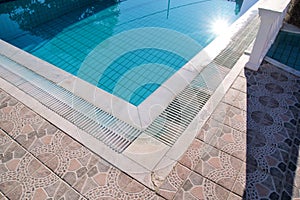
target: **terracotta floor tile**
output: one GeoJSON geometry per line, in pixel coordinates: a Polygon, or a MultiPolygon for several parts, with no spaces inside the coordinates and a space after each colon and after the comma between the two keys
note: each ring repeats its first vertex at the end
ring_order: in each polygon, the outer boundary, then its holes
{"type": "Polygon", "coordinates": [[[18,144],[2,131],[0,131],[1,138],[0,145],[1,151],[5,155],[13,155],[8,158],[6,156],[2,157],[0,164],[1,169],[0,172],[0,188],[1,192],[10,199],[38,199],[43,197],[48,198],[55,197],[53,198],[69,197],[67,198],[73,197],[73,199],[78,199],[82,196],[71,188],[69,185],[65,184],[62,180],[28,152],[27,152],[18,144]],[[51,194],[47,192],[47,188],[51,187],[52,185],[56,185],[60,187],[51,194]],[[16,162],[12,162],[15,160],[16,162]]]}
{"type": "Polygon", "coordinates": [[[222,100],[222,102],[232,105],[234,101],[235,101],[238,96],[240,92],[241,91],[235,90],[237,89],[230,88],[226,93],[222,100]]]}
{"type": "Polygon", "coordinates": [[[264,64],[257,72],[244,69],[237,78],[219,105],[200,131],[196,138],[157,191],[151,190],[105,161],[42,118],[2,90],[0,90],[0,128],[6,132],[0,131],[0,198],[4,195],[10,199],[27,197],[32,198],[38,197],[80,199],[86,197],[90,199],[149,199],[153,200],[170,199],[277,199],[300,199],[300,175],[298,159],[299,155],[300,135],[300,86],[299,77],[294,76],[268,64],[264,64]],[[30,191],[26,188],[35,188],[30,191]],[[13,141],[11,137],[18,142],[13,141]]]}
{"type": "Polygon", "coordinates": [[[202,157],[205,152],[206,152],[206,148],[212,148],[212,147],[199,140],[194,140],[182,157],[179,159],[179,163],[180,163],[186,167],[193,170],[202,157]]]}
{"type": "Polygon", "coordinates": [[[183,185],[176,194],[177,195],[173,198],[176,200],[187,199],[214,199],[218,200],[218,199],[222,200],[227,198],[230,192],[224,188],[204,177],[194,172],[192,172],[187,179],[183,185]]]}
{"type": "Polygon", "coordinates": [[[183,184],[191,172],[189,169],[184,166],[180,164],[177,164],[167,177],[164,182],[160,187],[158,193],[162,196],[167,199],[171,199],[174,197],[178,190],[183,184]]]}
{"type": "Polygon", "coordinates": [[[233,88],[242,92],[246,93],[247,89],[247,83],[246,81],[247,79],[243,77],[240,76],[239,75],[233,84],[232,87],[233,88]]]}
{"type": "Polygon", "coordinates": [[[230,193],[227,199],[228,200],[242,200],[243,198],[244,197],[238,196],[238,195],[234,193],[230,193]]]}
{"type": "Polygon", "coordinates": [[[229,105],[228,104],[220,103],[218,107],[216,109],[211,118],[222,123],[226,124],[226,125],[235,129],[239,131],[245,132],[247,128],[247,114],[245,111],[229,105]]]}
{"type": "Polygon", "coordinates": [[[293,195],[297,196],[298,189],[289,184],[285,179],[280,179],[276,176],[274,176],[269,173],[254,167],[247,165],[243,165],[243,166],[234,185],[233,190],[238,195],[242,196],[246,199],[264,199],[262,198],[271,199],[290,199],[293,195]],[[295,191],[295,194],[292,192],[295,191]]]}
{"type": "Polygon", "coordinates": [[[194,171],[212,181],[220,185],[229,190],[231,190],[243,163],[244,162],[226,153],[214,148],[209,149],[211,150],[205,152],[197,164],[194,170],[194,171]]]}
{"type": "Polygon", "coordinates": [[[235,156],[240,159],[245,161],[246,159],[246,134],[247,133],[238,131],[235,129],[221,123],[213,119],[209,119],[202,128],[197,136],[197,138],[204,142],[213,146],[231,155],[235,156]]]}

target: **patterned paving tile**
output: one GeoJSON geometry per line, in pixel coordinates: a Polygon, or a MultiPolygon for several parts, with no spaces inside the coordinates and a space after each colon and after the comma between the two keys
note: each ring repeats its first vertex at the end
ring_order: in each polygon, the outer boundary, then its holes
{"type": "Polygon", "coordinates": [[[279,133],[270,134],[252,130],[248,130],[247,134],[247,163],[255,166],[265,171],[270,171],[274,168],[278,168],[280,169],[277,174],[280,178],[285,173],[290,161],[290,149],[289,145],[290,141],[287,135],[285,136],[279,133]]]}
{"type": "Polygon", "coordinates": [[[8,200],[8,199],[4,194],[0,192],[0,200],[8,200]]]}
{"type": "Polygon", "coordinates": [[[57,176],[51,171],[47,168],[38,160],[10,138],[2,131],[0,131],[0,135],[1,139],[0,144],[0,150],[1,154],[0,161],[0,189],[7,198],[12,199],[42,199],[51,198],[58,199],[62,198],[69,199],[78,199],[82,198],[82,196],[65,183],[57,176]]]}
{"type": "Polygon", "coordinates": [[[245,111],[232,106],[221,102],[217,107],[213,114],[212,114],[211,118],[224,124],[237,130],[242,132],[246,132],[247,126],[247,114],[245,111]]]}
{"type": "Polygon", "coordinates": [[[238,96],[240,92],[241,91],[235,90],[237,89],[230,88],[226,93],[223,98],[222,102],[232,105],[233,105],[235,100],[238,96]]]}
{"type": "Polygon", "coordinates": [[[240,196],[239,196],[236,194],[232,192],[231,192],[228,197],[227,199],[230,200],[241,200],[244,198],[240,196]]]}
{"type": "Polygon", "coordinates": [[[191,169],[195,172],[220,185],[230,190],[232,187],[243,162],[240,160],[230,155],[211,146],[206,144],[199,140],[194,140],[194,141],[187,151],[182,157],[179,161],[182,164],[191,169]]]}
{"type": "Polygon", "coordinates": [[[247,167],[245,174],[241,176],[236,183],[244,181],[245,185],[239,187],[235,183],[234,190],[241,195],[243,190],[246,188],[245,199],[291,199],[292,195],[296,199],[299,193],[297,188],[298,186],[299,174],[297,171],[297,161],[299,154],[299,147],[300,141],[298,137],[299,133],[298,127],[299,121],[299,100],[297,92],[299,87],[299,79],[290,74],[286,73],[267,64],[261,67],[258,72],[246,71],[248,86],[247,92],[248,96],[247,109],[247,167]]]}
{"type": "Polygon", "coordinates": [[[194,171],[205,177],[226,188],[230,190],[232,187],[242,164],[242,161],[221,151],[219,151],[215,149],[214,149],[209,153],[211,154],[204,156],[197,165],[194,171]]]}
{"type": "Polygon", "coordinates": [[[292,199],[300,199],[300,163],[299,159],[300,131],[300,79],[266,63],[256,72],[243,69],[210,118],[199,132],[196,138],[157,191],[152,191],[102,159],[77,142],[6,93],[0,90],[0,128],[6,131],[10,137],[2,131],[0,135],[0,198],[7,198],[12,199],[20,197],[60,198],[71,199],[85,198],[94,199],[150,199],[154,200],[167,199],[292,199]],[[14,142],[11,137],[19,143],[14,142]]]}
{"type": "Polygon", "coordinates": [[[233,188],[233,191],[240,196],[243,196],[243,199],[271,199],[291,199],[291,196],[298,197],[299,193],[297,189],[284,181],[284,179],[280,179],[277,177],[265,172],[261,170],[245,164],[242,168],[233,188]]]}
{"type": "MultiPolygon", "coordinates": [[[[108,173],[104,175],[104,173],[99,173],[95,174],[93,178],[88,177],[85,183],[85,187],[82,187],[81,192],[89,199],[100,199],[104,198],[121,199],[159,199],[156,194],[145,187],[122,172],[114,168],[111,168],[108,173]]],[[[80,185],[84,185],[81,182],[80,185]]],[[[76,188],[76,184],[74,187],[76,188]]]]}
{"type": "Polygon", "coordinates": [[[212,148],[213,147],[199,140],[194,140],[182,157],[179,159],[179,163],[192,170],[194,170],[199,161],[201,160],[206,151],[210,151],[206,149],[212,148]]]}
{"type": "Polygon", "coordinates": [[[296,200],[300,200],[300,189],[295,187],[293,187],[291,193],[289,193],[290,197],[292,197],[292,199],[296,200]]]}
{"type": "MultiPolygon", "coordinates": [[[[112,166],[64,133],[38,115],[31,111],[24,105],[18,103],[11,106],[0,109],[0,125],[26,149],[32,153],[35,157],[70,185],[77,191],[86,197],[92,199],[102,198],[125,199],[155,199],[159,197],[152,191],[112,166]]],[[[3,159],[9,159],[9,155],[5,155],[3,159]]]]}
{"type": "Polygon", "coordinates": [[[162,196],[167,199],[173,199],[178,190],[182,187],[183,183],[184,183],[191,172],[191,170],[180,164],[177,164],[172,170],[163,183],[160,187],[158,193],[162,196]]]}
{"type": "Polygon", "coordinates": [[[226,116],[228,111],[231,106],[229,104],[222,102],[220,102],[217,106],[216,108],[210,117],[210,118],[220,122],[221,123],[223,122],[226,116]]]}
{"type": "Polygon", "coordinates": [[[234,82],[232,86],[232,88],[240,91],[246,93],[247,91],[247,81],[245,77],[239,76],[238,76],[234,82]]]}
{"type": "Polygon", "coordinates": [[[174,200],[190,199],[203,199],[220,200],[227,199],[228,196],[229,198],[230,191],[227,190],[219,185],[200,175],[194,172],[192,172],[179,190],[174,198],[174,200]]]}
{"type": "Polygon", "coordinates": [[[236,107],[242,110],[247,112],[248,105],[249,101],[247,97],[247,94],[243,92],[239,92],[237,97],[231,105],[236,107]]]}
{"type": "Polygon", "coordinates": [[[246,161],[246,132],[241,132],[234,129],[217,121],[213,119],[209,119],[202,128],[199,133],[197,137],[198,139],[219,149],[244,161],[246,161]]]}
{"type": "Polygon", "coordinates": [[[222,100],[222,102],[223,102],[239,109],[241,109],[245,111],[247,111],[247,107],[248,103],[247,98],[247,94],[236,89],[230,88],[227,92],[222,100]]]}
{"type": "Polygon", "coordinates": [[[299,90],[299,78],[296,77],[281,70],[267,64],[262,66],[258,72],[252,72],[248,71],[246,74],[247,80],[247,92],[254,96],[260,97],[261,96],[267,96],[275,98],[278,101],[282,101],[288,104],[300,102],[298,96],[299,90]]]}
{"type": "MultiPolygon", "coordinates": [[[[251,102],[248,106],[247,127],[247,163],[254,165],[267,172],[272,176],[276,177],[281,180],[284,180],[287,185],[297,185],[298,176],[296,176],[296,171],[297,161],[299,154],[299,145],[300,141],[298,137],[299,117],[300,110],[298,108],[300,101],[295,97],[295,93],[291,94],[291,87],[294,92],[295,90],[294,85],[297,84],[294,76],[279,70],[270,68],[270,66],[266,65],[259,71],[257,76],[249,73],[245,75],[260,81],[260,86],[253,90],[249,90],[248,92],[251,96],[248,101],[251,102]],[[266,68],[271,69],[266,72],[266,68]],[[261,76],[260,80],[257,78],[261,76]]],[[[250,81],[249,85],[250,89],[255,84],[250,81]]]]}

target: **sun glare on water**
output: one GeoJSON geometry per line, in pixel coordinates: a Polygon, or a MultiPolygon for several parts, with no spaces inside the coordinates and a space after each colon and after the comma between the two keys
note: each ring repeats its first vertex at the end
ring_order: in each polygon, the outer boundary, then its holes
{"type": "Polygon", "coordinates": [[[213,33],[217,35],[219,35],[225,32],[229,26],[228,22],[226,20],[222,19],[216,19],[218,20],[214,20],[212,23],[211,28],[213,33]]]}

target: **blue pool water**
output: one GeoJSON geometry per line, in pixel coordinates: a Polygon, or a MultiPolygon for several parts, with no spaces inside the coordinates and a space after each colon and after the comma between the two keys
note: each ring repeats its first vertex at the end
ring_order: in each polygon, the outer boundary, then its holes
{"type": "Polygon", "coordinates": [[[217,36],[217,30],[231,24],[258,0],[238,0],[234,1],[220,0],[127,0],[121,1],[107,0],[20,0],[0,4],[0,38],[92,84],[137,106],[141,103],[162,84],[206,46],[217,36]]]}
{"type": "Polygon", "coordinates": [[[282,63],[299,71],[300,71],[300,34],[293,33],[282,31],[280,31],[277,36],[276,40],[275,40],[267,54],[267,56],[268,56],[282,63]]]}

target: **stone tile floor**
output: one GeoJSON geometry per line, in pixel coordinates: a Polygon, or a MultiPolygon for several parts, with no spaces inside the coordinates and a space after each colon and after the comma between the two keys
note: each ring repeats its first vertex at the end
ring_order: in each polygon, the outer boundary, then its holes
{"type": "Polygon", "coordinates": [[[0,199],[148,199],[156,200],[163,199],[291,199],[300,199],[300,163],[298,159],[300,140],[300,78],[292,75],[269,64],[264,63],[258,72],[243,70],[233,84],[210,118],[203,127],[188,149],[178,162],[169,175],[154,192],[130,177],[95,154],[39,116],[6,92],[0,89],[0,199]]]}

